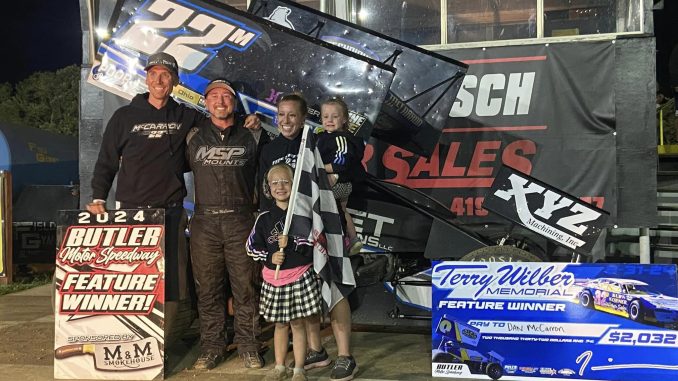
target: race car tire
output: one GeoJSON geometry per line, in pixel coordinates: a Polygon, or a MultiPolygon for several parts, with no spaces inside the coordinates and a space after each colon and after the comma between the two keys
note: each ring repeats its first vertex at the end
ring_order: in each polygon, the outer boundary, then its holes
{"type": "Polygon", "coordinates": [[[454,363],[458,361],[450,354],[443,351],[434,351],[432,357],[432,362],[447,363],[454,363]]]}
{"type": "Polygon", "coordinates": [[[526,251],[513,246],[502,245],[500,246],[490,246],[474,250],[459,259],[461,261],[493,262],[542,262],[542,259],[537,256],[526,251]]]}
{"type": "Polygon", "coordinates": [[[633,300],[629,305],[628,310],[629,318],[634,321],[639,322],[644,320],[644,313],[639,301],[637,300],[633,300]]]}
{"type": "Polygon", "coordinates": [[[500,245],[508,246],[512,246],[528,252],[538,257],[543,261],[548,261],[548,256],[545,249],[536,242],[536,241],[529,237],[518,233],[513,233],[507,238],[505,232],[498,232],[493,234],[489,234],[487,238],[499,245],[502,239],[505,241],[500,245]]]}
{"type": "Polygon", "coordinates": [[[589,291],[584,291],[580,294],[579,298],[581,305],[587,308],[594,309],[593,297],[589,291]]]}
{"type": "Polygon", "coordinates": [[[495,380],[499,379],[503,374],[502,366],[497,363],[491,363],[487,365],[486,372],[487,376],[494,380],[495,380]]]}

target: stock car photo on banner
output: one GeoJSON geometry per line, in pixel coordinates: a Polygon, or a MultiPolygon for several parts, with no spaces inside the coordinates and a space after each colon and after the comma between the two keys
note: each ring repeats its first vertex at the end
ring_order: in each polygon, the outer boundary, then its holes
{"type": "Polygon", "coordinates": [[[95,216],[85,211],[59,211],[57,231],[59,245],[56,262],[55,283],[55,309],[54,379],[95,379],[148,380],[162,377],[164,360],[164,316],[165,306],[164,251],[164,212],[161,208],[140,210],[117,210],[95,216]]]}
{"type": "Polygon", "coordinates": [[[618,381],[667,380],[678,378],[678,332],[675,325],[678,285],[675,265],[457,262],[435,262],[432,272],[433,285],[432,314],[432,376],[437,377],[522,380],[548,379],[614,380],[618,381]]]}
{"type": "Polygon", "coordinates": [[[581,285],[582,289],[579,294],[579,300],[582,306],[629,318],[634,321],[674,328],[678,328],[678,298],[664,295],[653,291],[647,283],[632,279],[601,278],[592,280],[581,285]]]}

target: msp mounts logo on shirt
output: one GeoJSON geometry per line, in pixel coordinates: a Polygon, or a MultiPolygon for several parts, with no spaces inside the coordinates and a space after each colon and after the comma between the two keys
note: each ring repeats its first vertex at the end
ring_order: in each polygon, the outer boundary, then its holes
{"type": "Polygon", "coordinates": [[[194,161],[199,162],[204,166],[244,166],[247,161],[245,157],[246,148],[242,146],[217,146],[213,147],[207,146],[200,146],[196,153],[194,161]]]}
{"type": "Polygon", "coordinates": [[[161,138],[163,135],[168,134],[172,135],[177,133],[177,131],[181,128],[182,124],[180,123],[142,123],[134,125],[131,131],[132,134],[145,136],[149,139],[154,139],[161,138]]]}

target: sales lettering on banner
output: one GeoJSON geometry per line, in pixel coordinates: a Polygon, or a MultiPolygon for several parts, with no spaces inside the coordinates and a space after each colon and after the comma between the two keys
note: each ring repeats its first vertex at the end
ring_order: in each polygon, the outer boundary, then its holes
{"type": "Polygon", "coordinates": [[[97,60],[88,79],[90,83],[128,99],[139,93],[146,92],[144,67],[149,55],[161,51],[174,55],[179,66],[180,82],[174,89],[173,96],[178,100],[200,109],[204,109],[203,92],[210,80],[224,76],[234,83],[241,104],[247,114],[257,113],[264,117],[264,127],[275,134],[276,102],[284,94],[300,92],[309,103],[308,122],[320,125],[320,103],[331,96],[340,95],[349,106],[354,133],[365,138],[369,136],[396,71],[389,65],[311,37],[215,1],[183,0],[146,0],[140,6],[137,0],[118,1],[113,14],[118,15],[111,23],[110,38],[102,42],[97,52],[97,60]]]}
{"type": "Polygon", "coordinates": [[[430,156],[445,126],[450,111],[467,69],[467,65],[453,59],[395,39],[289,0],[255,0],[250,3],[248,11],[291,29],[316,36],[321,40],[358,54],[391,64],[396,69],[396,73],[371,135],[383,141],[426,156],[430,156]]]}
{"type": "Polygon", "coordinates": [[[614,72],[600,68],[614,66],[615,50],[611,42],[581,42],[577,43],[462,49],[439,53],[450,56],[469,65],[439,141],[430,157],[420,156],[411,151],[374,141],[366,149],[365,158],[369,171],[379,177],[420,190],[444,204],[464,222],[502,221],[482,207],[483,199],[503,163],[559,188],[610,213],[609,226],[617,219],[617,185],[614,89],[614,72]]]}
{"type": "Polygon", "coordinates": [[[160,209],[116,210],[100,215],[93,215],[85,211],[59,211],[57,231],[59,245],[57,249],[55,280],[55,330],[54,377],[58,379],[91,379],[150,380],[163,374],[164,350],[164,211],[160,209]]]}
{"type": "Polygon", "coordinates": [[[483,207],[525,227],[539,234],[564,247],[583,254],[589,254],[593,248],[601,232],[605,227],[608,213],[582,201],[560,190],[507,166],[502,166],[494,180],[493,184],[484,200],[483,207]]]}
{"type": "Polygon", "coordinates": [[[432,323],[432,376],[437,377],[486,379],[528,380],[532,378],[633,381],[673,380],[678,377],[678,287],[676,265],[605,264],[463,262],[434,262],[432,273],[433,294],[432,323]]]}

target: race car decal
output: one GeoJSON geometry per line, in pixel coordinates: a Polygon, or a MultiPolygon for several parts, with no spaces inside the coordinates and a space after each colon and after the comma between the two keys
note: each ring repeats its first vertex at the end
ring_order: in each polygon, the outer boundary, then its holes
{"type": "MultiPolygon", "coordinates": [[[[178,59],[180,83],[174,89],[172,95],[178,100],[196,108],[205,109],[202,94],[211,78],[226,77],[231,80],[246,111],[265,114],[264,127],[274,125],[275,107],[271,107],[281,95],[295,92],[302,93],[309,104],[308,122],[320,125],[319,104],[331,96],[340,95],[349,106],[354,134],[364,138],[368,138],[380,112],[395,72],[391,66],[282,26],[217,2],[193,0],[146,0],[140,7],[133,0],[118,2],[113,13],[117,18],[110,23],[109,38],[103,41],[97,51],[97,58],[88,80],[95,85],[128,99],[146,91],[144,66],[149,55],[162,50],[178,59]]],[[[268,127],[269,133],[275,133],[275,129],[268,127]]]]}
{"type": "Polygon", "coordinates": [[[560,245],[584,254],[589,254],[606,224],[609,213],[584,202],[560,190],[504,164],[497,175],[483,203],[483,207],[501,215],[543,236],[560,245]]]}

